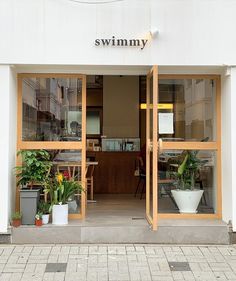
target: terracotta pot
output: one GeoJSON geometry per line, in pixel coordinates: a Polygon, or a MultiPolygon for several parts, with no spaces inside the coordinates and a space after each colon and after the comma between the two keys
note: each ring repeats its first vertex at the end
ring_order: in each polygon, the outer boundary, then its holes
{"type": "Polygon", "coordinates": [[[21,219],[16,219],[12,220],[12,223],[11,223],[13,227],[19,227],[21,224],[21,219]]]}
{"type": "Polygon", "coordinates": [[[37,220],[36,218],[35,223],[35,225],[38,226],[42,226],[42,219],[37,220]]]}

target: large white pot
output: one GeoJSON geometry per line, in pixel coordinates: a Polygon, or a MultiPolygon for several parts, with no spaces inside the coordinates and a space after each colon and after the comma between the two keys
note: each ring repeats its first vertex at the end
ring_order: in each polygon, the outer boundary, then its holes
{"type": "Polygon", "coordinates": [[[45,224],[43,225],[48,224],[49,220],[49,214],[43,214],[42,217],[42,223],[45,224]]]}
{"type": "Polygon", "coordinates": [[[65,205],[53,205],[52,212],[52,224],[57,225],[64,225],[68,224],[68,204],[63,204],[65,205]]]}
{"type": "Polygon", "coordinates": [[[195,189],[196,190],[183,190],[178,189],[174,190],[171,190],[172,194],[177,205],[180,213],[197,213],[197,208],[198,206],[204,191],[195,189]]]}

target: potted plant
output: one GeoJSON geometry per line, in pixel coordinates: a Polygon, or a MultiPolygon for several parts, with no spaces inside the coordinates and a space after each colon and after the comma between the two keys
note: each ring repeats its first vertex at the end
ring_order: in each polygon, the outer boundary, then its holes
{"type": "Polygon", "coordinates": [[[52,224],[59,225],[63,225],[68,224],[68,200],[73,196],[75,192],[79,192],[84,190],[83,189],[82,187],[77,181],[71,180],[66,179],[62,174],[57,174],[54,178],[48,181],[47,186],[45,190],[46,193],[49,193],[50,197],[52,212],[52,224]]]}
{"type": "Polygon", "coordinates": [[[179,188],[175,190],[171,190],[172,194],[179,209],[179,213],[196,213],[200,201],[204,191],[196,188],[195,181],[199,173],[200,167],[204,165],[208,160],[202,160],[197,157],[198,151],[193,151],[189,150],[183,152],[182,157],[183,161],[179,166],[176,174],[178,179],[178,186],[179,188]]]}
{"type": "Polygon", "coordinates": [[[50,161],[50,154],[45,150],[20,150],[17,154],[21,156],[22,161],[22,165],[15,168],[16,172],[17,180],[17,185],[20,186],[20,203],[22,215],[23,215],[22,224],[34,224],[35,216],[38,208],[38,204],[40,193],[40,188],[43,189],[45,181],[47,178],[52,164],[50,161]],[[36,186],[38,188],[33,188],[36,186]]]}
{"type": "Polygon", "coordinates": [[[14,212],[12,216],[12,223],[11,223],[13,227],[19,227],[21,224],[22,215],[21,213],[17,211],[18,212],[14,212]]]}
{"type": "Polygon", "coordinates": [[[35,225],[38,226],[42,226],[42,214],[43,216],[42,212],[38,212],[35,216],[35,225]]]}
{"type": "Polygon", "coordinates": [[[50,203],[42,201],[40,201],[39,204],[39,209],[42,214],[42,223],[44,224],[48,224],[49,220],[50,208],[50,203]]]}

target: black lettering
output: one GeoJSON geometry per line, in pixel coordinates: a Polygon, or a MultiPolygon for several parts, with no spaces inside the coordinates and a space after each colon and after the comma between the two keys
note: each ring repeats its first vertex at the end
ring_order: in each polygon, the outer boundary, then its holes
{"type": "Polygon", "coordinates": [[[95,46],[99,46],[100,45],[100,41],[101,40],[97,39],[95,41],[95,46]]]}
{"type": "Polygon", "coordinates": [[[127,40],[125,39],[117,39],[117,45],[120,46],[127,46],[128,44],[127,40]]]}
{"type": "Polygon", "coordinates": [[[111,39],[101,39],[101,41],[104,47],[105,46],[109,46],[111,39]]]}
{"type": "Polygon", "coordinates": [[[129,40],[130,47],[131,46],[140,46],[140,40],[138,39],[133,39],[129,40]]]}
{"type": "Polygon", "coordinates": [[[148,39],[141,39],[143,47],[142,45],[141,50],[143,50],[145,46],[148,41],[148,39]]]}
{"type": "Polygon", "coordinates": [[[112,36],[112,46],[115,46],[115,36],[112,36]]]}

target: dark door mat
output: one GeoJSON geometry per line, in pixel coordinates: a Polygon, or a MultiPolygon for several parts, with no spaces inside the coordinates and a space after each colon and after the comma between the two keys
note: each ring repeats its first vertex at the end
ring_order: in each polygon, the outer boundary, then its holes
{"type": "Polygon", "coordinates": [[[67,264],[68,263],[48,263],[46,266],[45,272],[66,272],[67,264]]]}
{"type": "Polygon", "coordinates": [[[191,271],[190,267],[188,262],[168,262],[169,264],[170,270],[173,271],[191,271]]]}

